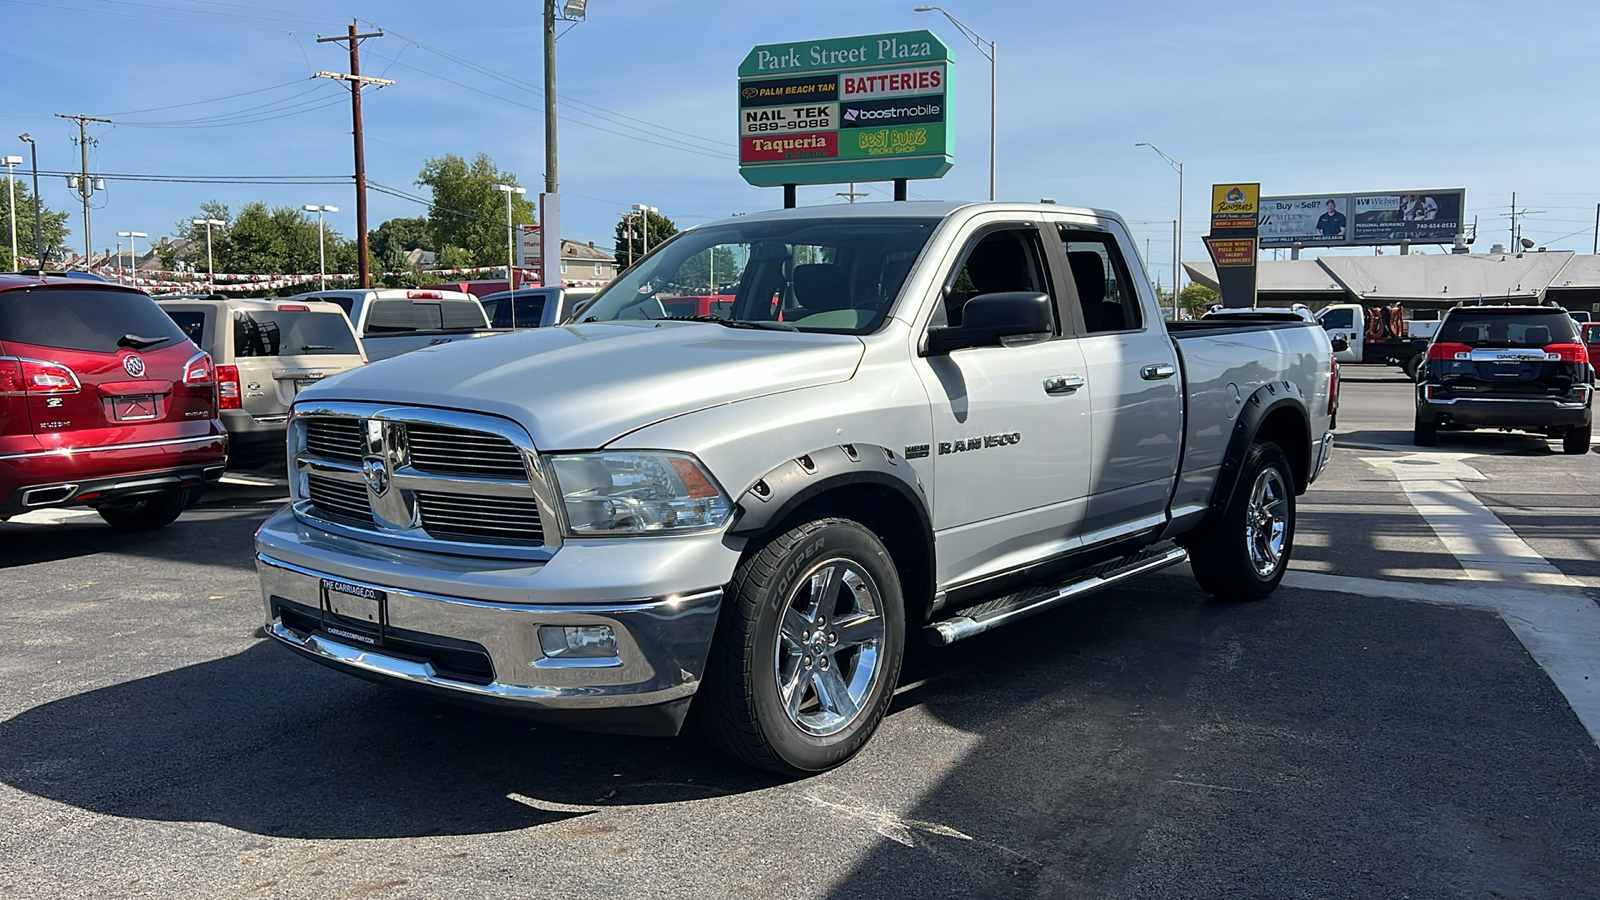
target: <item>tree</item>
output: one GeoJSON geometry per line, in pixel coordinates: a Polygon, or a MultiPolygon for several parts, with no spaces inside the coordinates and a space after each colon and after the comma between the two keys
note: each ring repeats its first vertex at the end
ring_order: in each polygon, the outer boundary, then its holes
{"type": "Polygon", "coordinates": [[[179,240],[165,246],[160,253],[163,268],[172,269],[183,267],[192,271],[205,272],[207,265],[207,226],[193,224],[192,219],[211,219],[224,222],[223,226],[211,226],[210,237],[214,271],[231,271],[219,264],[229,251],[227,223],[231,221],[229,206],[213,199],[201,204],[200,211],[195,215],[178,221],[174,226],[174,233],[179,240]]]}
{"type": "MultiPolygon", "coordinates": [[[[206,225],[193,225],[192,218],[215,219],[226,224],[211,227],[212,264],[214,272],[270,275],[293,274],[316,274],[319,270],[319,221],[288,205],[269,209],[262,201],[246,203],[234,217],[226,205],[210,200],[203,204],[198,215],[179,222],[176,229],[187,245],[170,244],[162,256],[164,265],[170,269],[179,264],[196,272],[206,272],[206,225]]],[[[323,237],[322,253],[326,261],[324,271],[330,273],[353,272],[356,264],[354,244],[329,227],[323,237]]]]}
{"type": "MultiPolygon", "coordinates": [[[[479,153],[469,165],[463,158],[452,154],[426,160],[415,184],[431,188],[433,204],[426,220],[433,249],[440,254],[440,266],[448,250],[454,248],[451,258],[464,260],[467,266],[503,265],[506,261],[509,236],[507,225],[507,195],[495,188],[496,184],[517,185],[516,173],[500,171],[486,154],[479,153]]],[[[534,203],[525,196],[512,194],[511,199],[511,219],[513,225],[532,224],[536,219],[534,203]]]]}
{"type": "Polygon", "coordinates": [[[675,287],[679,290],[694,292],[707,290],[711,293],[719,293],[712,281],[713,274],[717,285],[738,280],[740,272],[732,248],[726,245],[717,245],[684,261],[677,272],[675,287]],[[714,272],[707,265],[714,252],[715,260],[714,272]]]}
{"type": "MultiPolygon", "coordinates": [[[[16,231],[18,256],[31,260],[35,250],[35,200],[26,181],[18,178],[14,184],[16,199],[16,231]]],[[[70,213],[52,211],[47,206],[39,210],[45,256],[50,258],[62,248],[70,231],[66,226],[70,213]]],[[[0,229],[5,229],[4,235],[0,237],[0,270],[11,271],[12,265],[9,235],[11,208],[10,192],[0,186],[0,229]]],[[[20,267],[28,267],[24,262],[20,267]]]]}
{"type": "Polygon", "coordinates": [[[381,259],[398,258],[402,260],[409,251],[418,249],[433,251],[434,247],[426,216],[392,218],[382,223],[369,234],[369,246],[373,257],[381,259]]]}
{"type": "MultiPolygon", "coordinates": [[[[622,268],[629,266],[643,255],[644,243],[637,213],[631,213],[619,220],[615,230],[614,255],[622,268]]],[[[647,212],[646,217],[649,236],[648,246],[654,247],[659,245],[680,231],[672,220],[654,212],[647,212]]],[[[718,267],[721,270],[721,260],[719,256],[718,267]]]]}
{"type": "Polygon", "coordinates": [[[1191,317],[1197,317],[1202,314],[1213,304],[1219,302],[1220,296],[1218,292],[1201,284],[1191,283],[1183,288],[1179,295],[1179,303],[1181,308],[1189,313],[1191,317]]]}

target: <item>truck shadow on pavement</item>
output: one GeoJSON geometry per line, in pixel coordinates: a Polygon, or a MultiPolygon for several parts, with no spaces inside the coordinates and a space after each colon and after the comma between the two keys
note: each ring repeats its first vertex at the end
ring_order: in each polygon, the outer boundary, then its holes
{"type": "Polygon", "coordinates": [[[205,564],[244,569],[254,569],[253,533],[284,502],[279,498],[257,501],[235,498],[212,500],[208,498],[185,511],[176,522],[152,532],[119,532],[110,528],[90,510],[74,510],[80,514],[53,524],[0,523],[0,569],[94,556],[101,553],[115,553],[190,564],[205,564]]]}
{"type": "Polygon", "coordinates": [[[584,733],[463,709],[355,680],[263,643],[235,655],[48,702],[0,723],[0,780],[19,790],[93,812],[134,819],[214,822],[260,835],[314,839],[386,838],[502,832],[561,822],[602,808],[695,800],[771,787],[777,780],[729,763],[693,738],[638,738],[584,733]]]}

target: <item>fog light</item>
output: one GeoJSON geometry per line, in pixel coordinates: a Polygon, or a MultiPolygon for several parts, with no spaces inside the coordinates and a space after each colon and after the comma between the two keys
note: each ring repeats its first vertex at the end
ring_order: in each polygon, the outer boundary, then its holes
{"type": "Polygon", "coordinates": [[[540,626],[539,633],[541,647],[547,657],[562,659],[597,658],[613,658],[617,656],[617,639],[610,625],[592,625],[588,626],[540,626]]]}

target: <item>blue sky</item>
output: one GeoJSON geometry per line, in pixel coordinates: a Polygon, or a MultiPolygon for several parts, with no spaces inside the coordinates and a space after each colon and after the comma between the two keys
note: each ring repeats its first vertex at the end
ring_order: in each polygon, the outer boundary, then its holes
{"type": "MultiPolygon", "coordinates": [[[[1507,240],[1511,193],[1529,211],[1523,233],[1542,245],[1589,252],[1600,186],[1594,163],[1600,123],[1593,114],[1600,4],[1589,2],[1160,2],[1076,3],[1027,0],[946,0],[945,8],[999,45],[999,196],[1116,209],[1129,220],[1155,273],[1168,282],[1177,175],[1138,141],[1150,141],[1186,164],[1185,260],[1200,259],[1209,183],[1259,180],[1268,194],[1463,187],[1481,233],[1476,251],[1507,240]]],[[[485,152],[531,189],[543,185],[542,62],[538,0],[315,0],[0,0],[7,84],[0,110],[0,154],[28,155],[14,134],[29,130],[39,142],[41,170],[76,169],[75,125],[53,117],[57,112],[108,115],[121,124],[93,127],[92,171],[197,176],[331,176],[351,172],[349,107],[342,87],[309,74],[348,67],[341,45],[315,43],[316,34],[342,33],[352,17],[388,33],[363,47],[363,72],[398,82],[366,96],[367,158],[372,181],[410,192],[425,156],[485,152]],[[196,128],[198,118],[247,124],[196,128]]],[[[955,55],[955,167],[940,181],[912,182],[914,196],[979,200],[988,193],[988,64],[940,15],[913,13],[917,0],[811,0],[807,2],[589,0],[589,17],[559,42],[560,166],[566,237],[608,244],[619,211],[646,202],[685,226],[782,204],[780,190],[748,188],[736,173],[735,70],[752,45],[929,27],[955,55]]],[[[353,234],[354,201],[348,186],[184,184],[116,181],[95,202],[96,248],[114,246],[117,229],[166,234],[204,202],[338,205],[329,225],[353,234]]],[[[374,192],[370,224],[425,212],[417,203],[374,192]]],[[[78,209],[62,178],[49,178],[41,190],[53,209],[78,209]]],[[[801,187],[801,205],[841,202],[830,185],[801,187]]],[[[872,200],[887,200],[889,185],[875,185],[872,200]]]]}

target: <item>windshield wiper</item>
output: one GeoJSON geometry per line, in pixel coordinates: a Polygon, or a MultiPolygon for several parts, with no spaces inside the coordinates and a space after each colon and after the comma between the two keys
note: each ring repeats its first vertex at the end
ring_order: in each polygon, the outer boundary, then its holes
{"type": "Polygon", "coordinates": [[[130,333],[122,336],[117,342],[116,346],[138,350],[145,349],[169,341],[171,337],[144,337],[130,333]]]}
{"type": "Polygon", "coordinates": [[[733,328],[791,331],[799,331],[793,324],[775,321],[755,320],[732,320],[710,315],[692,315],[690,316],[667,316],[666,320],[685,321],[710,322],[733,328]]]}

